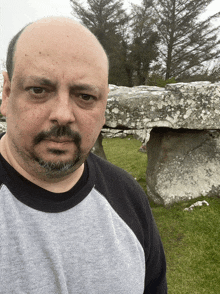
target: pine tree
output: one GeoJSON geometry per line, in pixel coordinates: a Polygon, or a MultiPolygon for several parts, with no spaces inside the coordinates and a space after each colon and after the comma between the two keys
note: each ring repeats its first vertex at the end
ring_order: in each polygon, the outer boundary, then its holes
{"type": "Polygon", "coordinates": [[[157,60],[158,54],[158,45],[159,39],[158,34],[155,29],[155,25],[156,21],[152,4],[153,0],[143,0],[140,6],[136,4],[132,5],[131,18],[132,18],[131,33],[133,37],[132,42],[130,48],[130,62],[136,75],[136,79],[135,84],[141,85],[146,83],[149,73],[152,62],[157,60]]]}
{"type": "Polygon", "coordinates": [[[203,63],[219,57],[220,53],[219,46],[220,42],[217,36],[220,26],[213,27],[211,21],[220,17],[220,12],[219,12],[204,20],[199,19],[200,15],[213,0],[154,0],[153,5],[158,18],[157,29],[161,39],[160,54],[164,65],[165,79],[169,79],[171,77],[179,77],[194,74],[200,69],[203,63]]]}

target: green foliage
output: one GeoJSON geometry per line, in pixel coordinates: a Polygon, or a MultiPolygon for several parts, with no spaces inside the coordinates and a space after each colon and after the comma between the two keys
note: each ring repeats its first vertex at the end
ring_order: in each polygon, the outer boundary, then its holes
{"type": "Polygon", "coordinates": [[[130,46],[129,62],[132,64],[133,70],[135,74],[133,80],[134,85],[140,85],[145,84],[150,70],[150,66],[152,62],[157,60],[158,54],[158,47],[159,39],[158,34],[155,30],[156,18],[154,18],[154,13],[152,4],[152,0],[144,0],[141,5],[133,4],[131,12],[131,30],[132,38],[130,46]]]}
{"type": "Polygon", "coordinates": [[[159,40],[158,35],[153,29],[156,20],[153,19],[152,14],[152,0],[144,0],[144,6],[133,5],[131,13],[129,17],[123,7],[123,2],[119,0],[87,0],[87,8],[85,8],[83,4],[76,0],[70,0],[73,9],[73,13],[78,19],[94,33],[106,51],[110,61],[109,78],[109,83],[111,84],[129,86],[144,84],[149,72],[151,62],[156,60],[158,55],[157,44],[159,40]]]}
{"type": "MultiPolygon", "coordinates": [[[[199,294],[204,293],[215,294],[219,293],[220,277],[220,252],[219,247],[220,225],[220,198],[215,198],[201,197],[190,201],[178,203],[168,208],[154,204],[150,201],[152,209],[161,237],[164,247],[167,260],[167,268],[168,294],[199,294]],[[183,210],[195,202],[204,199],[211,205],[194,208],[191,212],[183,210]]],[[[118,166],[124,169],[134,176],[146,192],[146,179],[145,181],[147,162],[147,155],[138,151],[141,145],[140,142],[132,138],[116,139],[103,139],[103,146],[108,160],[118,166]]]]}
{"type": "MultiPolygon", "coordinates": [[[[110,62],[110,68],[109,83],[121,86],[130,86],[146,84],[151,80],[151,75],[159,75],[164,78],[149,82],[154,85],[164,86],[168,83],[173,83],[175,79],[181,81],[188,80],[192,75],[192,80],[200,79],[204,79],[206,75],[201,74],[201,68],[204,68],[203,73],[207,68],[207,62],[220,57],[219,40],[218,36],[220,25],[213,26],[211,21],[219,19],[220,11],[205,20],[200,20],[199,17],[213,0],[142,0],[141,5],[132,4],[129,14],[123,7],[123,1],[119,0],[88,0],[81,2],[74,0],[70,0],[74,15],[95,34],[106,51],[110,62]],[[154,70],[157,65],[157,71],[154,70]]],[[[219,80],[219,68],[212,74],[208,74],[207,79],[213,81],[219,80]]]]}
{"type": "Polygon", "coordinates": [[[220,67],[218,62],[211,70],[207,69],[202,70],[200,73],[193,75],[187,75],[185,74],[178,78],[177,81],[185,82],[187,83],[197,81],[209,81],[213,83],[215,82],[219,82],[220,80],[220,67]]]}
{"type": "Polygon", "coordinates": [[[211,21],[220,17],[220,12],[217,13],[205,20],[199,20],[200,15],[213,0],[184,0],[186,1],[178,0],[156,0],[153,4],[158,17],[157,30],[161,39],[161,54],[160,56],[165,66],[165,78],[168,79],[173,76],[175,77],[179,77],[184,74],[186,75],[195,74],[201,67],[203,62],[219,57],[220,52],[219,47],[220,42],[217,37],[220,26],[214,27],[211,25],[211,21]]]}
{"type": "Polygon", "coordinates": [[[152,86],[165,87],[166,85],[167,84],[176,83],[176,81],[174,77],[171,78],[167,80],[165,80],[161,77],[157,75],[152,75],[148,78],[147,85],[152,86]]]}

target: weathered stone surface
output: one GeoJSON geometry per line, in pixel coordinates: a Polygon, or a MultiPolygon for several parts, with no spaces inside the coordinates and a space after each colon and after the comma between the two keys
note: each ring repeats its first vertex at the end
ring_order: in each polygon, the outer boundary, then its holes
{"type": "Polygon", "coordinates": [[[220,126],[220,83],[211,84],[210,82],[196,82],[187,84],[183,83],[166,85],[165,89],[161,88],[144,86],[131,88],[112,86],[108,101],[106,113],[106,126],[109,128],[114,128],[121,131],[116,131],[117,136],[123,136],[126,131],[139,132],[138,139],[142,142],[147,143],[148,160],[147,177],[148,194],[155,202],[167,205],[180,201],[198,197],[202,195],[207,196],[220,195],[220,150],[219,134],[220,126]],[[157,131],[153,128],[158,128],[157,131]]]}
{"type": "Polygon", "coordinates": [[[103,138],[102,133],[100,133],[98,139],[97,138],[96,142],[91,151],[98,156],[103,158],[106,159],[106,156],[103,148],[102,141],[103,138]]]}
{"type": "Polygon", "coordinates": [[[209,203],[207,201],[203,200],[204,201],[198,201],[190,206],[190,207],[184,209],[184,211],[191,211],[196,207],[200,207],[206,205],[204,206],[209,206],[209,203]]]}
{"type": "Polygon", "coordinates": [[[0,133],[6,132],[7,127],[6,122],[1,122],[0,120],[0,133]]]}
{"type": "Polygon", "coordinates": [[[212,130],[197,130],[181,129],[177,130],[166,128],[154,128],[151,133],[150,139],[147,144],[148,163],[147,170],[147,174],[146,178],[148,195],[158,204],[169,205],[179,201],[188,200],[202,196],[214,196],[219,195],[220,191],[220,130],[210,131],[212,130]]]}
{"type": "Polygon", "coordinates": [[[192,83],[185,83],[169,84],[164,88],[144,86],[134,87],[133,88],[123,87],[111,86],[106,112],[106,127],[119,129],[124,128],[136,130],[143,130],[150,129],[154,127],[167,127],[176,129],[180,128],[199,129],[219,129],[220,105],[220,83],[211,84],[210,82],[194,82],[192,83]]]}

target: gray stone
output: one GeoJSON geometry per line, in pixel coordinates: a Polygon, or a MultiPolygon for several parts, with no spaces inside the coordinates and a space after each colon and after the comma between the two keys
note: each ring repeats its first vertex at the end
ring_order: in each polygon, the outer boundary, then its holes
{"type": "Polygon", "coordinates": [[[102,132],[103,138],[122,138],[126,137],[126,135],[123,130],[117,129],[104,128],[103,130],[102,128],[102,132]]]}
{"type": "Polygon", "coordinates": [[[204,206],[209,206],[209,203],[207,201],[203,200],[204,201],[198,201],[193,204],[189,207],[184,209],[184,211],[191,211],[196,207],[200,207],[206,205],[204,206]]]}
{"type": "Polygon", "coordinates": [[[134,134],[139,132],[137,137],[142,143],[147,144],[148,160],[147,177],[148,195],[157,203],[169,205],[175,202],[196,198],[202,195],[207,196],[220,195],[220,157],[219,153],[220,145],[219,141],[220,119],[220,83],[213,84],[209,82],[194,82],[189,84],[184,83],[170,84],[163,88],[143,86],[131,88],[112,86],[109,95],[106,112],[106,126],[110,129],[117,129],[116,134],[125,134],[125,130],[134,134]]]}
{"type": "Polygon", "coordinates": [[[166,128],[154,128],[151,133],[147,146],[148,162],[146,179],[147,183],[147,190],[148,196],[152,198],[154,202],[159,204],[168,205],[181,201],[196,198],[202,196],[215,196],[220,193],[220,131],[179,129],[177,130],[166,128]]]}
{"type": "Polygon", "coordinates": [[[7,127],[6,122],[1,122],[0,120],[0,133],[6,132],[7,127]]]}
{"type": "Polygon", "coordinates": [[[154,127],[167,127],[176,129],[180,128],[199,129],[219,129],[220,105],[220,83],[211,84],[210,82],[194,82],[192,83],[185,83],[169,84],[164,88],[144,86],[130,88],[126,87],[111,87],[108,100],[106,112],[106,126],[110,128],[114,128],[118,129],[125,128],[133,130],[142,130],[143,132],[154,127]]]}
{"type": "Polygon", "coordinates": [[[101,133],[100,132],[98,139],[97,138],[96,142],[91,151],[92,152],[98,156],[102,158],[106,159],[106,156],[103,148],[102,141],[103,137],[101,133]]]}

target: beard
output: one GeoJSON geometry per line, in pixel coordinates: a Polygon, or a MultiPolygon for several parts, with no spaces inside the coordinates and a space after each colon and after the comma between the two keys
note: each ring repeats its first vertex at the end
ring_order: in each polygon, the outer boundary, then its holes
{"type": "MultiPolygon", "coordinates": [[[[59,160],[55,161],[46,161],[40,157],[34,152],[31,153],[31,156],[34,161],[38,163],[42,170],[43,169],[46,176],[50,178],[60,178],[72,173],[84,162],[86,157],[82,155],[81,147],[81,137],[79,133],[71,130],[69,126],[54,126],[48,131],[42,131],[34,138],[33,143],[33,147],[37,146],[40,142],[44,140],[48,140],[52,138],[56,138],[58,139],[62,137],[68,138],[70,140],[75,144],[76,150],[73,154],[72,160],[64,161],[59,160]]],[[[50,148],[52,149],[48,149],[48,152],[55,155],[59,158],[59,155],[65,154],[65,150],[54,149],[50,148]]]]}

